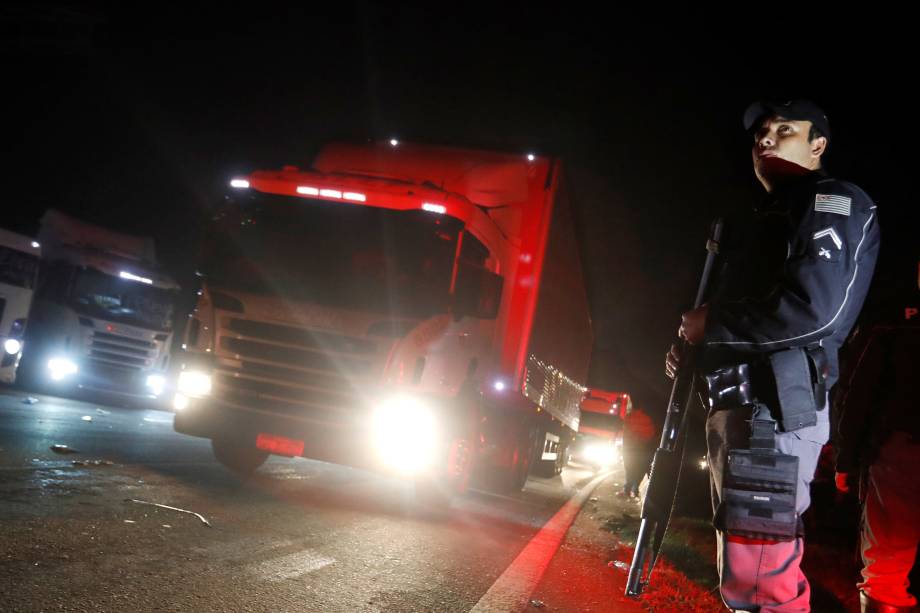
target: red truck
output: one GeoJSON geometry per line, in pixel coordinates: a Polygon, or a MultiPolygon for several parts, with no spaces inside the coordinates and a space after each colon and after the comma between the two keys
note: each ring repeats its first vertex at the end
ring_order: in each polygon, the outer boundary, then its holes
{"type": "Polygon", "coordinates": [[[622,453],[624,418],[633,404],[629,393],[607,391],[591,387],[586,393],[581,402],[581,418],[578,434],[568,456],[570,461],[601,468],[613,465],[620,460],[622,453]]]}
{"type": "Polygon", "coordinates": [[[202,286],[189,322],[173,400],[176,431],[211,439],[216,458],[238,472],[254,471],[271,454],[308,457],[407,475],[427,492],[463,492],[473,471],[492,483],[520,490],[531,472],[550,476],[562,470],[566,447],[576,433],[592,343],[592,332],[577,243],[560,161],[550,158],[392,142],[377,144],[324,146],[309,168],[284,167],[233,178],[229,193],[214,211],[199,266],[202,286]]]}

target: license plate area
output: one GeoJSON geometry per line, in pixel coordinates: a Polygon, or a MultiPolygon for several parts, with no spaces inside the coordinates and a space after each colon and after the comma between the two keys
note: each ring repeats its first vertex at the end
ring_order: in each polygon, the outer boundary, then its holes
{"type": "Polygon", "coordinates": [[[302,456],[305,442],[280,436],[264,433],[258,433],[256,440],[256,448],[278,455],[292,457],[302,456]]]}

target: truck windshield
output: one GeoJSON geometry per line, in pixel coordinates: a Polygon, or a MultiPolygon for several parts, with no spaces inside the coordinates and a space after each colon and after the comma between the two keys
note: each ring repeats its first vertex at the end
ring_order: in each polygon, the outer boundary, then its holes
{"type": "Polygon", "coordinates": [[[34,289],[39,260],[37,256],[4,246],[0,246],[0,283],[28,289],[34,289]]]}
{"type": "Polygon", "coordinates": [[[598,413],[586,411],[582,411],[580,419],[580,427],[585,427],[612,432],[618,431],[622,429],[622,422],[619,417],[613,414],[598,413]]]}
{"type": "Polygon", "coordinates": [[[226,200],[220,208],[205,248],[204,269],[212,286],[259,294],[279,296],[289,300],[419,318],[447,312],[457,237],[462,225],[455,219],[423,211],[401,211],[344,203],[251,193],[242,200],[226,200]]]}
{"type": "Polygon", "coordinates": [[[112,276],[91,268],[76,270],[71,293],[71,300],[77,310],[85,315],[159,331],[169,331],[172,327],[174,303],[177,292],[148,285],[112,276]]]}

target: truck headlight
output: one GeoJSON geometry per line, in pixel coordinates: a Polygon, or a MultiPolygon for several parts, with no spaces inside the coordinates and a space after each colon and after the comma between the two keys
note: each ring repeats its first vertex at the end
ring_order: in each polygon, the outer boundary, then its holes
{"type": "Polygon", "coordinates": [[[613,464],[617,458],[616,448],[612,445],[595,443],[587,446],[585,450],[585,456],[591,462],[600,466],[607,466],[613,464]]]}
{"type": "Polygon", "coordinates": [[[22,347],[22,343],[18,340],[13,338],[9,338],[4,343],[4,349],[6,353],[11,355],[15,355],[19,353],[22,347]]]}
{"type": "Polygon", "coordinates": [[[165,377],[158,374],[148,375],[146,381],[146,385],[154,396],[160,396],[162,393],[165,386],[165,377]]]}
{"type": "Polygon", "coordinates": [[[438,433],[435,419],[430,409],[418,401],[410,397],[401,396],[390,399],[377,408],[374,415],[373,422],[375,445],[382,461],[393,469],[406,474],[416,474],[423,471],[433,463],[438,433]]]}
{"type": "Polygon", "coordinates": [[[191,397],[200,397],[210,394],[212,386],[212,379],[209,374],[199,371],[182,371],[179,375],[177,386],[179,392],[184,395],[191,397]]]}
{"type": "Polygon", "coordinates": [[[182,394],[177,393],[174,397],[173,402],[173,406],[174,410],[178,411],[182,411],[188,407],[190,402],[188,397],[182,394]]]}
{"type": "Polygon", "coordinates": [[[60,381],[68,377],[76,374],[79,370],[77,364],[68,358],[58,357],[49,360],[47,365],[50,372],[50,377],[55,381],[60,381]]]}

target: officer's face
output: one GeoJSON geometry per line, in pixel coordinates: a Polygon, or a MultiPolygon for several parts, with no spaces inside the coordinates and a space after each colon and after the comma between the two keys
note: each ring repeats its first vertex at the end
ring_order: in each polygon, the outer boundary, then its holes
{"type": "Polygon", "coordinates": [[[755,133],[752,154],[755,173],[765,186],[770,189],[769,183],[784,175],[795,174],[796,170],[814,170],[820,167],[820,159],[826,147],[826,140],[823,136],[810,142],[808,138],[812,122],[806,121],[788,120],[778,116],[774,116],[766,119],[755,133]]]}

